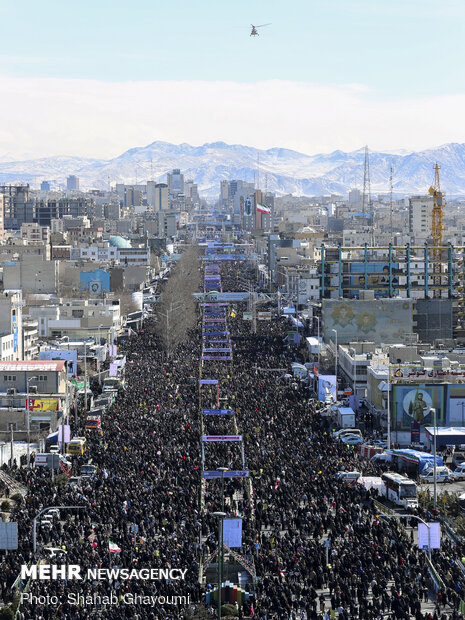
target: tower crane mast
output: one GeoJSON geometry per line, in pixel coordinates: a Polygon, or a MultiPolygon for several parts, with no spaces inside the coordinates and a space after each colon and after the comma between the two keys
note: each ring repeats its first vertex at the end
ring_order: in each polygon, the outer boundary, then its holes
{"type": "Polygon", "coordinates": [[[441,298],[442,293],[440,288],[442,281],[441,277],[442,269],[442,256],[443,234],[444,227],[443,222],[443,194],[440,188],[440,167],[437,162],[434,167],[435,174],[434,185],[429,188],[429,192],[433,197],[432,222],[432,229],[431,227],[433,246],[433,294],[434,298],[441,298]]]}

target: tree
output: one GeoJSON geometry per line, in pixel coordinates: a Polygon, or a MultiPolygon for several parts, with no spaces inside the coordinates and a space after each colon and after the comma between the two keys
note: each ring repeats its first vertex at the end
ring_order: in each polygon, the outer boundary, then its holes
{"type": "Polygon", "coordinates": [[[160,301],[157,305],[156,312],[156,332],[160,340],[163,349],[169,357],[176,346],[181,343],[186,341],[189,330],[196,326],[197,316],[197,304],[192,294],[199,290],[200,279],[199,260],[199,250],[197,245],[192,245],[185,250],[181,258],[173,269],[163,290],[160,301]]]}

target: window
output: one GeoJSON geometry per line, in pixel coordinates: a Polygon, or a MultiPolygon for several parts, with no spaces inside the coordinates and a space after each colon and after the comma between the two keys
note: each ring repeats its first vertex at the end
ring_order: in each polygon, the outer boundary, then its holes
{"type": "Polygon", "coordinates": [[[16,375],[4,375],[4,381],[7,382],[15,382],[16,380],[16,375]]]}
{"type": "Polygon", "coordinates": [[[38,375],[38,381],[47,381],[47,375],[38,375]]]}

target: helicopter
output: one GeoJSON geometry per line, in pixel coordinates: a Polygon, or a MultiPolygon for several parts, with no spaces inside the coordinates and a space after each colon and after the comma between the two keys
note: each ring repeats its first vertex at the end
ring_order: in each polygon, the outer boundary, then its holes
{"type": "Polygon", "coordinates": [[[259,36],[258,30],[256,29],[261,28],[272,24],[270,23],[266,23],[268,24],[264,24],[257,26],[255,26],[252,24],[251,23],[252,29],[250,36],[259,36]]]}

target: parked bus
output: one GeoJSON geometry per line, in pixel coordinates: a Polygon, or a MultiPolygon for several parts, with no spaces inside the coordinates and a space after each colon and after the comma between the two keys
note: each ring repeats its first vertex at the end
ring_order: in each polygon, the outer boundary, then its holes
{"type": "Polygon", "coordinates": [[[385,495],[387,499],[400,506],[404,506],[406,509],[418,507],[417,490],[417,486],[414,481],[401,474],[392,472],[389,472],[382,474],[381,478],[385,486],[385,495]]]}

